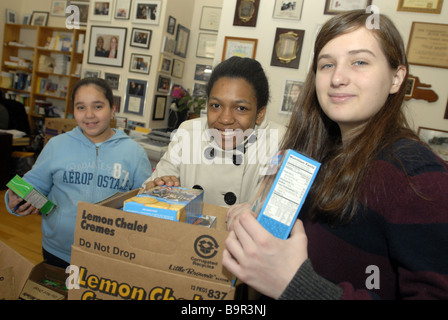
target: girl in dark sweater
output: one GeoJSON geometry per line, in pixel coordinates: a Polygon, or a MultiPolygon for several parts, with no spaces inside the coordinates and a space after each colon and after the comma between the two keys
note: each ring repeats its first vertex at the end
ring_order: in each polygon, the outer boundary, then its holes
{"type": "Polygon", "coordinates": [[[230,231],[223,258],[224,265],[241,280],[265,295],[279,299],[448,299],[448,166],[423,143],[408,126],[402,108],[409,69],[401,36],[389,18],[383,15],[371,15],[361,11],[352,11],[334,17],[323,26],[316,40],[314,61],[301,95],[292,115],[283,148],[297,150],[314,158],[323,164],[288,240],[276,239],[260,226],[247,205],[239,205],[230,209],[228,215],[228,227],[230,231]]]}

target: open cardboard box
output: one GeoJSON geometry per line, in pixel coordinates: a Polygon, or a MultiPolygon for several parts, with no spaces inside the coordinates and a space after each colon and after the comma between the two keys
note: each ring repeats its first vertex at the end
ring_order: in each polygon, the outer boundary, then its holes
{"type": "Polygon", "coordinates": [[[138,189],[108,199],[98,204],[79,202],[75,232],[75,236],[71,259],[72,271],[68,299],[124,299],[147,300],[173,300],[177,299],[198,300],[230,300],[234,298],[235,289],[232,285],[232,276],[222,265],[222,253],[225,246],[224,242],[228,234],[225,225],[225,216],[227,209],[206,204],[203,208],[203,215],[217,216],[216,227],[210,228],[122,211],[123,202],[138,193],[138,189]]]}

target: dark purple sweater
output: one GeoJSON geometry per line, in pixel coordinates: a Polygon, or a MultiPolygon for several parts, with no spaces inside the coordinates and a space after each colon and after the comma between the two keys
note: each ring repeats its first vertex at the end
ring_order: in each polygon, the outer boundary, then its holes
{"type": "Polygon", "coordinates": [[[309,258],[300,268],[280,299],[448,299],[448,165],[423,146],[415,141],[401,140],[393,145],[392,152],[396,158],[390,157],[386,151],[381,154],[366,178],[361,192],[367,196],[368,211],[360,212],[350,224],[333,227],[321,222],[310,222],[301,211],[300,216],[304,223],[308,241],[308,250],[309,258]],[[409,176],[404,174],[401,162],[409,176]],[[421,196],[416,195],[417,190],[421,196]]]}

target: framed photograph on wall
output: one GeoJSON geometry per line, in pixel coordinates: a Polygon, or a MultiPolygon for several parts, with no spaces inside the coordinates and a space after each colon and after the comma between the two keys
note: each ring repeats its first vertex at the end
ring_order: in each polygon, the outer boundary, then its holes
{"type": "Polygon", "coordinates": [[[101,71],[99,70],[85,69],[84,67],[82,78],[100,78],[101,76],[101,71]]]}
{"type": "Polygon", "coordinates": [[[33,11],[31,15],[30,24],[30,25],[39,26],[47,26],[49,12],[39,11],[33,11]]]}
{"type": "Polygon", "coordinates": [[[143,115],[145,98],[146,94],[147,82],[142,80],[134,79],[128,79],[124,112],[139,115],[143,115]]]}
{"type": "Polygon", "coordinates": [[[397,11],[413,12],[426,13],[440,14],[443,4],[443,0],[421,0],[417,1],[409,0],[399,0],[397,11]]]}
{"type": "Polygon", "coordinates": [[[145,74],[149,74],[150,70],[152,56],[132,53],[131,56],[129,70],[131,72],[133,72],[145,74]]]}
{"type": "Polygon", "coordinates": [[[6,23],[12,24],[16,24],[18,20],[17,16],[17,12],[13,10],[10,9],[6,9],[6,23]]]}
{"type": "Polygon", "coordinates": [[[86,26],[87,24],[88,17],[89,13],[90,4],[89,2],[77,1],[70,1],[70,5],[74,5],[78,7],[79,11],[79,22],[80,26],[86,26]]]}
{"type": "Polygon", "coordinates": [[[303,0],[289,1],[280,0],[276,0],[273,14],[273,18],[286,19],[296,20],[300,20],[301,18],[302,9],[303,5],[303,0]]]}
{"type": "Polygon", "coordinates": [[[116,0],[115,7],[114,19],[119,19],[128,20],[130,17],[131,4],[131,0],[116,0]]]}
{"type": "Polygon", "coordinates": [[[60,16],[64,17],[65,15],[65,10],[67,5],[66,0],[52,0],[51,11],[51,15],[54,16],[60,16]]]}
{"type": "Polygon", "coordinates": [[[90,64],[106,65],[116,67],[123,67],[124,51],[126,40],[127,28],[121,28],[101,26],[91,26],[89,49],[89,52],[87,62],[90,64]]]}
{"type": "Polygon", "coordinates": [[[168,93],[170,88],[171,83],[171,79],[168,77],[161,75],[159,75],[157,89],[157,91],[165,93],[168,93]]]}
{"type": "Polygon", "coordinates": [[[280,109],[280,113],[286,114],[290,114],[292,112],[293,108],[295,105],[304,85],[304,82],[302,81],[287,79],[284,84],[283,91],[283,99],[282,104],[280,109]]]}
{"type": "Polygon", "coordinates": [[[222,60],[225,60],[230,57],[236,55],[242,57],[247,57],[255,59],[258,40],[257,39],[245,38],[225,36],[224,45],[223,51],[222,60]]]}
{"type": "Polygon", "coordinates": [[[187,53],[189,38],[190,34],[190,30],[184,26],[180,24],[178,24],[176,36],[176,44],[174,50],[174,54],[179,56],[185,58],[187,53]]]}
{"type": "Polygon", "coordinates": [[[147,49],[149,48],[152,34],[152,31],[147,29],[133,28],[132,29],[131,38],[130,42],[130,46],[142,48],[147,49]]]}
{"type": "Polygon", "coordinates": [[[92,21],[111,21],[111,19],[113,12],[113,0],[93,0],[91,1],[90,10],[90,14],[89,19],[92,21]]]}
{"type": "Polygon", "coordinates": [[[152,120],[164,120],[166,108],[167,96],[159,95],[155,95],[154,101],[154,105],[153,112],[152,120]]]}
{"type": "Polygon", "coordinates": [[[164,40],[162,46],[162,53],[173,54],[176,45],[176,41],[173,39],[166,36],[165,35],[164,40]]]}
{"type": "Polygon", "coordinates": [[[417,133],[420,138],[431,147],[433,151],[437,154],[446,162],[448,162],[448,131],[444,131],[442,130],[423,127],[419,127],[417,133]]]}
{"type": "Polygon", "coordinates": [[[372,0],[326,0],[325,8],[324,10],[324,14],[330,14],[334,15],[340,13],[353,10],[361,9],[365,9],[372,4],[372,0]]]}
{"type": "Polygon", "coordinates": [[[133,16],[132,21],[135,23],[149,24],[158,25],[159,23],[161,7],[161,1],[159,0],[150,1],[146,0],[134,0],[133,8],[132,13],[133,11],[133,16]]]}
{"type": "Polygon", "coordinates": [[[195,80],[199,81],[203,81],[208,82],[211,76],[212,70],[212,66],[210,65],[196,64],[194,79],[195,80]]]}
{"type": "Polygon", "coordinates": [[[176,20],[173,16],[169,16],[169,18],[167,28],[167,32],[170,34],[174,35],[176,24],[176,20]]]}
{"type": "Polygon", "coordinates": [[[160,57],[160,62],[158,71],[164,73],[171,74],[173,62],[171,58],[167,57],[166,56],[162,54],[160,57]]]}
{"type": "Polygon", "coordinates": [[[113,91],[114,90],[118,90],[119,88],[120,78],[120,74],[105,72],[104,77],[104,78],[107,82],[113,91]]]}

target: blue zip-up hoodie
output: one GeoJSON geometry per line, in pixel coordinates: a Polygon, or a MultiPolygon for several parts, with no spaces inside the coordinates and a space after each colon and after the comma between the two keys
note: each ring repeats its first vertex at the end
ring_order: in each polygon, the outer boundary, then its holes
{"type": "MultiPolygon", "coordinates": [[[[94,144],[83,134],[81,128],[77,127],[71,131],[52,138],[42,151],[32,169],[24,175],[24,179],[52,201],[57,206],[55,210],[47,216],[42,216],[42,245],[45,250],[70,263],[71,247],[73,243],[78,201],[93,203],[100,201],[118,192],[124,192],[141,187],[142,183],[151,175],[152,169],[146,153],[140,145],[129,137],[121,130],[114,130],[115,134],[108,140],[100,144],[94,144]]],[[[8,192],[5,196],[5,203],[8,204],[8,192]]],[[[9,206],[5,205],[9,211],[9,206]]]]}

